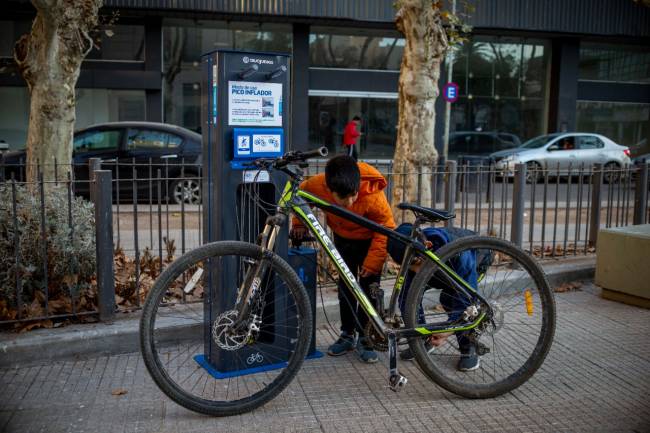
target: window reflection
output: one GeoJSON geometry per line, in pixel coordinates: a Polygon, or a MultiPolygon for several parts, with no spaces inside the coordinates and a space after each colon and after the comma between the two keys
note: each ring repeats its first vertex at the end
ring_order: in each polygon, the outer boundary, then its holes
{"type": "Polygon", "coordinates": [[[316,28],[310,36],[310,66],[315,67],[322,67],[356,69],[387,70],[399,70],[405,41],[397,35],[393,37],[360,35],[345,35],[326,33],[316,28]]]}
{"type": "Polygon", "coordinates": [[[145,40],[144,36],[145,32],[144,26],[140,25],[105,25],[100,27],[99,36],[96,41],[97,46],[87,55],[86,60],[110,60],[133,61],[144,61],[145,40]]]}
{"type": "Polygon", "coordinates": [[[509,143],[519,143],[545,132],[546,116],[546,93],[549,50],[545,42],[520,38],[502,38],[478,37],[465,45],[454,54],[452,80],[459,85],[460,98],[452,106],[450,130],[470,140],[462,146],[468,145],[464,152],[472,149],[475,154],[483,154],[487,148],[511,147],[509,143]]]}
{"type": "Polygon", "coordinates": [[[361,158],[372,159],[389,159],[393,157],[396,136],[397,112],[397,99],[377,98],[367,98],[336,96],[309,96],[310,114],[309,129],[310,143],[314,146],[327,146],[330,152],[337,153],[342,152],[342,139],[344,127],[356,114],[362,118],[361,135],[357,143],[361,158]]]}
{"type": "Polygon", "coordinates": [[[598,133],[607,137],[621,145],[628,146],[633,156],[650,153],[650,104],[625,103],[592,101],[577,101],[577,131],[598,133]]]}
{"type": "Polygon", "coordinates": [[[583,44],[580,49],[579,72],[579,79],[584,80],[610,81],[617,82],[633,82],[646,83],[650,82],[650,49],[646,47],[583,44]]]}

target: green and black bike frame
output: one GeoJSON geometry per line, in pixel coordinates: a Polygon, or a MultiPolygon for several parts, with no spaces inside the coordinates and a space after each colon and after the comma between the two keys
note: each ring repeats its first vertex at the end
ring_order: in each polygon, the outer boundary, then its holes
{"type": "Polygon", "coordinates": [[[314,195],[299,189],[296,181],[288,180],[278,206],[284,212],[292,211],[315,236],[337,268],[340,276],[370,319],[374,327],[381,335],[396,338],[422,337],[437,333],[466,331],[475,328],[486,316],[489,304],[478,292],[452,269],[444,263],[416,237],[408,237],[356,214],[344,208],[325,201],[314,195]],[[395,329],[388,326],[371,301],[366,295],[336,248],[334,244],[311,210],[311,206],[315,206],[325,211],[355,223],[372,231],[391,238],[405,244],[406,250],[391,296],[387,315],[390,319],[396,315],[399,294],[403,287],[411,260],[416,256],[423,257],[436,263],[440,275],[468,299],[472,305],[479,304],[483,306],[483,310],[470,321],[449,321],[424,325],[420,327],[395,329]]]}

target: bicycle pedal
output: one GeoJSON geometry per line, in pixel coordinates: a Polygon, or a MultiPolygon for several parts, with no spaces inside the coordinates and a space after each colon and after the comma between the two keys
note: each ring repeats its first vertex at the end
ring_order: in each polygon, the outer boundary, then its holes
{"type": "Polygon", "coordinates": [[[391,390],[395,392],[399,392],[404,388],[408,381],[408,379],[404,376],[398,373],[399,374],[394,374],[390,376],[389,381],[389,386],[391,390]]]}

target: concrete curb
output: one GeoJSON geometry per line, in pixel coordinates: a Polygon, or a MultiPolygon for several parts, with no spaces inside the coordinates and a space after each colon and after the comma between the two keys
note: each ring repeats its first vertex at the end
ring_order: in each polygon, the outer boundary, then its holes
{"type": "MultiPolygon", "coordinates": [[[[61,328],[36,330],[25,334],[0,333],[0,367],[17,367],[46,361],[69,360],[139,351],[139,313],[120,314],[113,323],[102,323],[73,325],[61,328]]],[[[543,265],[551,285],[555,286],[564,282],[593,279],[595,271],[595,257],[591,258],[563,259],[561,261],[543,265]]],[[[327,319],[332,323],[338,322],[340,318],[337,297],[330,294],[322,299],[317,292],[316,323],[318,327],[327,325],[327,319]]],[[[178,338],[186,334],[195,334],[195,329],[186,324],[170,323],[167,327],[169,338],[178,338]]],[[[389,296],[390,288],[384,291],[389,296]]]]}

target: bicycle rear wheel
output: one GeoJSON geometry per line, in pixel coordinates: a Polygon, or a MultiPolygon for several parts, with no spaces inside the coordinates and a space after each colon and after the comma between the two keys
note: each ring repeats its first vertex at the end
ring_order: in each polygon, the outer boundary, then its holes
{"type": "Polygon", "coordinates": [[[492,311],[477,327],[451,335],[439,346],[432,346],[427,338],[414,338],[408,342],[419,366],[430,379],[449,391],[468,398],[489,398],[509,392],[527,381],[541,365],[551,346],[555,328],[555,304],[553,295],[542,269],[527,253],[508,242],[493,238],[476,236],[460,239],[445,246],[436,253],[442,262],[454,270],[477,289],[489,304],[490,309],[473,303],[441,278],[438,266],[430,261],[416,275],[406,301],[405,322],[407,327],[416,328],[426,324],[460,320],[471,304],[477,305],[480,312],[492,311]],[[473,371],[460,371],[461,355],[478,361],[473,371]]]}
{"type": "Polygon", "coordinates": [[[312,329],[312,317],[306,292],[298,277],[286,262],[274,254],[264,254],[258,245],[229,241],[207,244],[189,252],[172,263],[157,279],[144,304],[140,327],[141,351],[147,368],[158,387],[175,402],[193,411],[216,416],[234,415],[252,410],[266,403],[287,387],[299,369],[308,351],[312,329]],[[255,324],[237,332],[230,326],[236,318],[235,305],[237,289],[247,277],[249,270],[263,260],[268,262],[268,270],[262,275],[257,296],[251,302],[251,319],[255,324]],[[225,274],[233,284],[221,293],[211,293],[210,281],[215,281],[225,274]]]}

